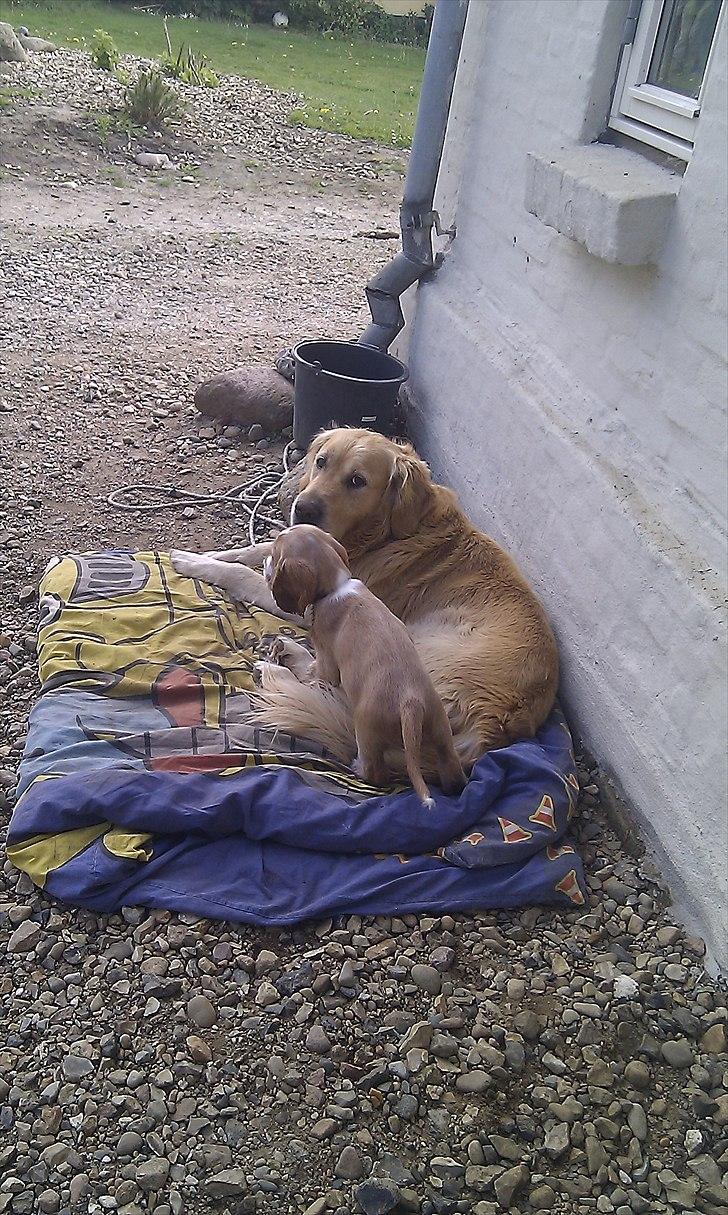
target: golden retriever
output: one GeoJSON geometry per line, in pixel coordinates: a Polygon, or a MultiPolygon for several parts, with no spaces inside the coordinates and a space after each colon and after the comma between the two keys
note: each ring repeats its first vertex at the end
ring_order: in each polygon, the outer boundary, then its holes
{"type": "MultiPolygon", "coordinates": [[[[317,435],[307,453],[290,522],[316,524],[346,546],[352,572],[405,623],[420,657],[445,706],[461,761],[468,767],[485,751],[534,735],[553,707],[558,681],[558,652],[545,613],[512,559],[488,536],[476,530],[464,515],[452,490],[433,483],[428,467],[408,444],[401,445],[366,429],[339,428],[317,435]]],[[[296,679],[309,671],[311,660],[303,648],[287,642],[282,657],[285,666],[263,663],[256,715],[260,723],[320,742],[345,763],[350,763],[356,751],[351,713],[342,693],[296,679]]],[[[271,544],[204,555],[172,553],[174,568],[225,588],[236,598],[281,614],[262,575],[254,571],[271,553],[271,544]]],[[[433,763],[423,756],[424,767],[432,774],[433,763]]]]}

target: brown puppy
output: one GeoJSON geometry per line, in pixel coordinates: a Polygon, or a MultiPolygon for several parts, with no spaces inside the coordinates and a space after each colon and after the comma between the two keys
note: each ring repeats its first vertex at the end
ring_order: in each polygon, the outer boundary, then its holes
{"type": "Polygon", "coordinates": [[[283,611],[301,616],[312,607],[311,638],[317,656],[312,676],[322,682],[343,688],[352,712],[357,748],[353,769],[371,785],[387,784],[385,754],[401,735],[406,766],[413,788],[425,806],[434,805],[422,775],[420,754],[423,741],[432,749],[442,788],[447,793],[460,793],[467,780],[454,749],[451,729],[442,704],[403,624],[359,581],[351,578],[346,551],[338,541],[314,526],[300,525],[286,530],[276,538],[265,571],[274,600],[283,611]]]}

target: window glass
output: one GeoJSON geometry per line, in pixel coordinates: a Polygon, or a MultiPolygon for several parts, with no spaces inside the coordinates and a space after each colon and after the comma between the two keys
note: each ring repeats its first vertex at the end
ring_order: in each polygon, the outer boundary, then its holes
{"type": "Polygon", "coordinates": [[[667,0],[661,16],[654,50],[648,75],[648,83],[696,99],[699,95],[711,46],[719,15],[721,0],[667,0]]]}

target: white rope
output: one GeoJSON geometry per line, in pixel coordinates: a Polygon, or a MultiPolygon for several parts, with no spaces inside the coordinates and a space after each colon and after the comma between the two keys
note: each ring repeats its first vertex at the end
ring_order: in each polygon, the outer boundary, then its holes
{"type": "Polygon", "coordinates": [[[107,503],[116,509],[133,513],[150,513],[192,506],[225,505],[238,507],[248,514],[248,535],[250,543],[254,544],[264,538],[265,531],[273,527],[280,528],[286,526],[280,516],[261,512],[262,505],[276,494],[291,468],[290,453],[295,445],[291,441],[285,447],[282,458],[283,472],[268,468],[251,479],[222,492],[205,494],[169,485],[144,482],[117,488],[107,496],[107,503]],[[151,494],[155,500],[146,500],[151,494]]]}

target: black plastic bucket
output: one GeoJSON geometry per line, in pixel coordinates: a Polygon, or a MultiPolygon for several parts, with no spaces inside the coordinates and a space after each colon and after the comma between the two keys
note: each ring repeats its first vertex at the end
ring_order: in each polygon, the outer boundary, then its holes
{"type": "Polygon", "coordinates": [[[318,340],[299,343],[294,350],[295,374],[293,436],[296,447],[304,450],[318,431],[332,424],[344,426],[361,426],[388,435],[395,434],[397,427],[397,404],[399,388],[408,379],[409,369],[396,358],[372,347],[338,340],[318,340]]]}

